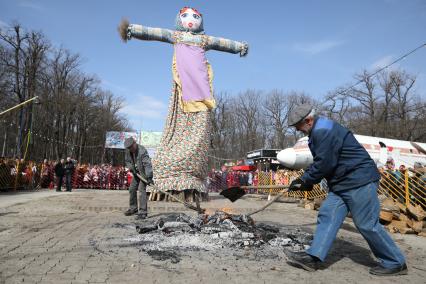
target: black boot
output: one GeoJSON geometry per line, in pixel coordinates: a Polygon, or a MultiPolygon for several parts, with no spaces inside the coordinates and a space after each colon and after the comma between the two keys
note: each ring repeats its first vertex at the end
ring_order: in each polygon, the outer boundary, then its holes
{"type": "Polygon", "coordinates": [[[136,208],[129,208],[128,210],[124,212],[124,215],[128,216],[133,215],[137,213],[138,213],[138,209],[136,208]]]}
{"type": "Polygon", "coordinates": [[[135,220],[145,220],[147,218],[147,214],[145,213],[140,213],[136,215],[135,220]]]}
{"type": "Polygon", "coordinates": [[[380,265],[378,265],[370,269],[370,274],[381,276],[386,276],[403,275],[407,275],[408,273],[407,265],[405,263],[401,266],[396,268],[386,268],[380,265]]]}
{"type": "Polygon", "coordinates": [[[306,253],[307,252],[293,252],[285,249],[285,253],[287,257],[287,262],[291,265],[300,268],[302,268],[308,271],[312,272],[318,269],[319,259],[306,253]]]}

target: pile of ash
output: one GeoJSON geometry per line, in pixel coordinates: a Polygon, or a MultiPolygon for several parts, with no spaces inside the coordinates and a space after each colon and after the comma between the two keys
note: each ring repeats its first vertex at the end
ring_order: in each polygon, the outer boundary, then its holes
{"type": "Polygon", "coordinates": [[[197,216],[191,216],[184,214],[170,213],[157,218],[145,221],[137,226],[136,229],[139,234],[138,237],[127,239],[127,241],[140,243],[144,251],[197,250],[215,250],[223,248],[239,249],[246,248],[285,247],[294,251],[299,251],[307,248],[312,240],[312,235],[301,231],[300,229],[289,229],[261,223],[256,224],[252,218],[245,215],[234,215],[221,211],[217,211],[212,215],[201,214],[197,216]]]}

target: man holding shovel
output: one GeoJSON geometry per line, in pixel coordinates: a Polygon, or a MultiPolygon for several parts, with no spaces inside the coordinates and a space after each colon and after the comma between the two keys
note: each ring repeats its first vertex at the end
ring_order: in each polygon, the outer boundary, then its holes
{"type": "Polygon", "coordinates": [[[307,191],[312,190],[314,184],[318,183],[324,178],[328,181],[329,192],[319,211],[316,232],[310,248],[303,253],[286,252],[289,264],[311,271],[317,270],[317,263],[324,261],[332,245],[337,233],[348,213],[351,212],[354,224],[368,243],[373,253],[379,261],[379,265],[370,269],[370,274],[381,275],[400,275],[407,274],[407,268],[405,258],[392,239],[379,222],[379,216],[380,206],[377,194],[380,177],[376,165],[367,152],[358,142],[350,131],[334,121],[316,115],[312,106],[308,104],[302,104],[291,110],[288,117],[288,126],[293,126],[298,130],[309,136],[309,147],[312,153],[314,161],[301,177],[290,183],[289,191],[307,191]]]}
{"type": "Polygon", "coordinates": [[[147,219],[147,202],[146,185],[153,184],[153,173],[151,160],[146,149],[141,145],[137,144],[131,136],[124,141],[124,146],[127,150],[125,156],[126,165],[130,170],[133,176],[129,189],[130,198],[129,201],[129,209],[124,214],[127,216],[137,214],[136,219],[147,219]],[[140,180],[139,175],[146,178],[147,184],[140,180]],[[139,191],[139,208],[138,206],[137,191],[139,191]]]}

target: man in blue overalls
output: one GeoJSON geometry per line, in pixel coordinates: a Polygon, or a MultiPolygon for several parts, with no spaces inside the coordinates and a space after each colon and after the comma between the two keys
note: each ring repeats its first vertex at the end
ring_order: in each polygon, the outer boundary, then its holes
{"type": "Polygon", "coordinates": [[[293,181],[289,187],[289,191],[307,191],[312,190],[314,184],[319,183],[324,177],[328,182],[329,192],[319,211],[315,236],[309,249],[304,252],[286,252],[289,264],[311,271],[315,271],[319,262],[324,261],[336,237],[337,233],[348,213],[351,212],[354,224],[368,243],[373,253],[379,261],[379,265],[370,269],[370,274],[381,275],[402,275],[407,274],[407,268],[405,258],[390,236],[379,222],[380,205],[377,193],[380,175],[374,162],[366,151],[359,143],[350,131],[336,122],[316,115],[312,106],[308,104],[302,104],[291,110],[288,119],[289,126],[293,126],[298,130],[309,136],[309,147],[313,156],[313,162],[300,178],[293,181]]]}

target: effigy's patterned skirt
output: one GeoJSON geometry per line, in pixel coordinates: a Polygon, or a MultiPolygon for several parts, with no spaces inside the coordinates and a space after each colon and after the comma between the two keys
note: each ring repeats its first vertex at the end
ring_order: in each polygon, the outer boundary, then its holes
{"type": "Polygon", "coordinates": [[[201,192],[206,192],[205,182],[207,171],[208,154],[210,139],[210,111],[190,112],[184,113],[179,103],[179,95],[177,88],[173,88],[169,106],[168,114],[160,145],[153,160],[153,164],[154,180],[157,187],[165,191],[180,191],[188,189],[195,189],[201,192]]]}

